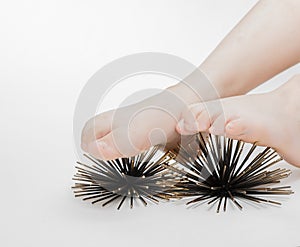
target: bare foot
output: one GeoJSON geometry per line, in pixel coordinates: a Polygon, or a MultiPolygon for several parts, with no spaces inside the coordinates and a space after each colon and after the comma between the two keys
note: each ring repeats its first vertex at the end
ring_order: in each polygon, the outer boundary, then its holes
{"type": "MultiPolygon", "coordinates": [[[[141,102],[128,106],[102,113],[88,121],[85,126],[82,133],[82,149],[96,157],[102,159],[114,159],[120,157],[129,157],[149,148],[150,146],[174,141],[178,138],[178,134],[175,129],[176,124],[180,115],[179,106],[177,110],[172,112],[164,102],[165,95],[159,94],[159,95],[149,98],[141,102]]],[[[170,101],[176,103],[174,98],[169,100],[170,101]]]]}
{"type": "Polygon", "coordinates": [[[206,95],[204,99],[213,99],[217,98],[217,94],[210,83],[206,78],[197,76],[190,76],[189,80],[189,84],[183,83],[179,83],[163,91],[159,94],[132,105],[103,113],[89,120],[86,124],[82,132],[82,149],[87,152],[100,159],[105,159],[109,160],[121,157],[127,157],[135,155],[149,148],[154,145],[161,144],[166,144],[171,145],[177,142],[180,136],[176,130],[176,125],[183,110],[190,104],[194,102],[200,102],[201,96],[195,92],[195,89],[206,95]],[[194,83],[195,86],[190,86],[194,83]]]}
{"type": "Polygon", "coordinates": [[[213,134],[220,135],[225,135],[231,138],[253,143],[257,141],[258,145],[273,147],[287,162],[300,167],[300,98],[300,75],[297,75],[279,88],[269,93],[265,94],[249,95],[225,98],[225,99],[211,101],[203,103],[192,104],[187,111],[182,114],[182,118],[176,127],[177,131],[181,134],[186,135],[195,133],[199,131],[208,131],[213,134]]]}

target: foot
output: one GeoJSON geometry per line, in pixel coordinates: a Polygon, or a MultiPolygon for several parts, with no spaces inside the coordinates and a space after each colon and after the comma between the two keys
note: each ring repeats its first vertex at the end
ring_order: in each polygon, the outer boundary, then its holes
{"type": "Polygon", "coordinates": [[[162,95],[158,95],[135,104],[106,112],[102,113],[88,121],[85,126],[82,133],[82,149],[97,158],[109,160],[121,157],[129,157],[137,154],[149,148],[154,145],[175,141],[179,136],[175,129],[176,124],[180,115],[180,111],[172,112],[168,109],[164,102],[162,95]]]}
{"type": "Polygon", "coordinates": [[[121,157],[127,157],[135,155],[150,148],[151,146],[159,144],[166,144],[171,145],[177,142],[180,136],[176,130],[176,125],[182,112],[189,104],[200,101],[199,96],[194,90],[194,88],[203,86],[206,90],[200,90],[207,98],[214,99],[213,94],[208,90],[209,86],[207,82],[203,79],[202,81],[197,80],[191,76],[189,87],[186,83],[180,83],[163,91],[159,94],[149,98],[136,104],[114,110],[103,113],[93,118],[87,122],[83,130],[81,146],[84,151],[89,153],[97,158],[109,160],[121,157]],[[190,85],[195,82],[196,87],[190,85]]]}
{"type": "Polygon", "coordinates": [[[290,80],[285,84],[276,90],[266,94],[249,95],[233,97],[202,103],[193,104],[189,106],[189,109],[182,114],[182,118],[176,126],[177,131],[183,135],[187,135],[195,133],[199,131],[207,131],[216,135],[225,135],[230,138],[236,139],[252,143],[256,142],[259,145],[272,147],[281,155],[284,160],[296,166],[300,167],[300,117],[299,113],[300,109],[300,74],[290,80]]]}

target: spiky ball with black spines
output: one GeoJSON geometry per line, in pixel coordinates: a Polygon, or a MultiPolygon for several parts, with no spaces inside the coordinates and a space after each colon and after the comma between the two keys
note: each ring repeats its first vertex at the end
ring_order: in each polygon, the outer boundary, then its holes
{"type": "Polygon", "coordinates": [[[107,161],[99,160],[88,155],[84,155],[93,163],[89,165],[79,162],[76,167],[77,171],[73,178],[76,182],[73,188],[76,197],[83,197],[83,200],[92,200],[92,203],[105,202],[101,205],[104,206],[112,202],[119,202],[117,209],[120,209],[126,199],[130,202],[130,207],[133,207],[134,201],[138,200],[146,206],[148,201],[156,203],[160,200],[167,200],[174,196],[173,189],[173,184],[177,182],[171,171],[163,166],[170,163],[171,158],[167,154],[161,152],[159,146],[154,146],[150,150],[130,158],[123,158],[107,161]]]}
{"type": "Polygon", "coordinates": [[[288,169],[278,168],[270,171],[266,169],[282,160],[275,151],[268,147],[264,148],[261,152],[255,155],[254,151],[257,147],[254,143],[247,152],[245,149],[245,143],[241,141],[236,141],[225,137],[209,135],[199,133],[189,138],[185,143],[179,144],[177,148],[172,151],[173,155],[177,155],[176,159],[178,163],[177,167],[169,166],[170,169],[182,175],[186,179],[176,185],[181,191],[176,195],[179,197],[194,197],[186,204],[193,204],[207,201],[210,204],[216,203],[218,213],[223,202],[223,210],[226,211],[227,204],[228,200],[234,203],[238,208],[243,209],[239,200],[248,200],[258,203],[268,203],[280,205],[280,203],[272,200],[266,199],[266,195],[288,195],[292,193],[290,186],[272,187],[269,186],[280,182],[280,180],[289,176],[290,172],[288,169]]]}

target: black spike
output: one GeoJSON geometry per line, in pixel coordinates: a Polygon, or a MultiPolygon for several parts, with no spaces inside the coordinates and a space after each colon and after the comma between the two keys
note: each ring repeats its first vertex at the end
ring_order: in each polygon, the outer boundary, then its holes
{"type": "Polygon", "coordinates": [[[276,187],[268,187],[289,176],[290,170],[280,168],[270,171],[265,170],[282,160],[271,148],[267,147],[255,157],[254,152],[257,148],[256,144],[252,144],[243,159],[242,151],[247,146],[243,142],[219,136],[215,136],[198,133],[193,138],[189,138],[187,143],[179,144],[171,153],[176,155],[177,165],[169,168],[174,172],[180,173],[185,178],[179,183],[175,185],[179,190],[176,194],[177,198],[188,197],[193,198],[187,204],[200,203],[206,201],[210,204],[215,202],[219,213],[222,203],[224,212],[228,204],[227,200],[230,201],[240,209],[243,209],[238,200],[249,200],[253,202],[274,204],[278,205],[281,203],[262,198],[263,196],[272,195],[288,195],[294,193],[290,190],[290,186],[276,187]],[[189,148],[194,147],[196,142],[196,148],[189,148]]]}
{"type": "Polygon", "coordinates": [[[72,180],[76,180],[76,184],[72,187],[76,197],[81,197],[85,200],[93,200],[92,203],[103,202],[102,206],[115,202],[119,202],[117,208],[119,210],[125,201],[128,201],[131,209],[138,198],[141,203],[146,206],[147,204],[146,200],[157,203],[160,200],[168,200],[169,198],[176,197],[173,191],[173,184],[180,181],[171,174],[173,172],[160,164],[169,164],[171,159],[166,153],[159,151],[159,147],[155,146],[148,151],[131,158],[124,158],[108,161],[99,160],[86,154],[85,156],[91,162],[91,166],[77,161],[77,172],[72,180]]]}

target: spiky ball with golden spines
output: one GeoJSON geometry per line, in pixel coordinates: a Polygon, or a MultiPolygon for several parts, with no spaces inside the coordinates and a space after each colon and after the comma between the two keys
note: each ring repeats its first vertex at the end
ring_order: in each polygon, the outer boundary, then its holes
{"type": "Polygon", "coordinates": [[[238,200],[247,200],[258,203],[268,203],[280,205],[280,203],[272,200],[266,199],[265,196],[270,195],[288,195],[292,193],[290,186],[272,187],[269,186],[280,182],[280,180],[289,176],[290,171],[283,168],[279,168],[269,171],[267,169],[282,160],[275,151],[268,147],[265,148],[255,156],[254,151],[257,147],[254,143],[248,151],[244,150],[245,143],[241,141],[236,141],[225,137],[209,135],[198,133],[179,145],[176,149],[170,152],[175,156],[178,163],[177,167],[169,166],[170,169],[186,178],[176,185],[181,191],[177,193],[177,197],[194,197],[186,204],[191,204],[206,201],[210,204],[217,203],[217,211],[218,213],[223,202],[223,210],[226,210],[228,200],[234,203],[238,208],[243,209],[238,200]]]}
{"type": "Polygon", "coordinates": [[[174,197],[173,189],[173,185],[178,182],[170,170],[162,166],[170,163],[171,158],[165,153],[160,151],[159,146],[154,146],[150,150],[130,158],[121,158],[108,161],[98,160],[88,155],[84,155],[93,163],[90,165],[78,162],[77,171],[73,179],[77,182],[73,188],[76,197],[83,197],[83,200],[92,200],[92,203],[105,202],[101,205],[104,206],[110,203],[119,201],[117,209],[120,209],[126,199],[130,202],[130,207],[133,208],[134,201],[139,200],[142,204],[147,205],[147,200],[156,203],[160,200],[167,200],[174,197]]]}

